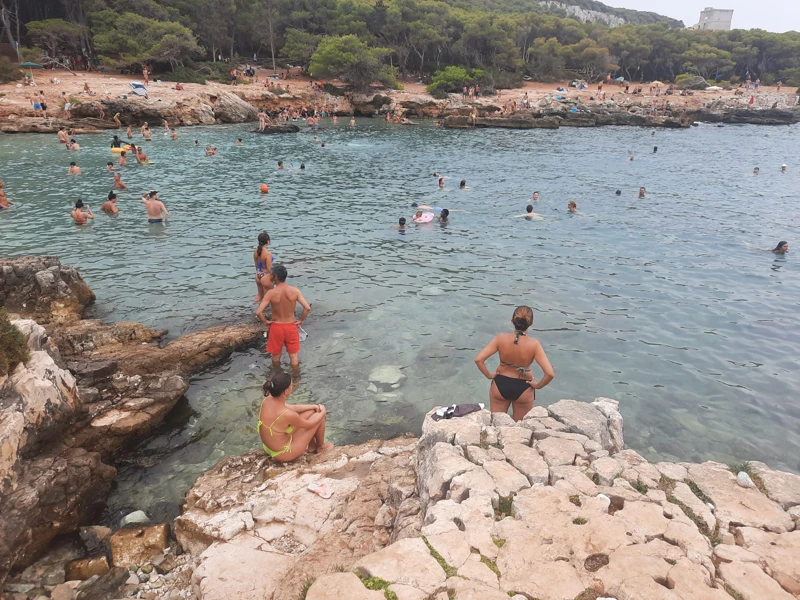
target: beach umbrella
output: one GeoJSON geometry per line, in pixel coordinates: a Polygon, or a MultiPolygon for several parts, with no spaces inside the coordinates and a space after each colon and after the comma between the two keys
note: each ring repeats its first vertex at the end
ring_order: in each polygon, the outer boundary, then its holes
{"type": "Polygon", "coordinates": [[[658,81],[654,81],[650,83],[652,84],[650,85],[656,86],[665,85],[662,82],[658,81]]]}
{"type": "Polygon", "coordinates": [[[43,65],[33,62],[24,62],[18,66],[22,69],[26,68],[30,70],[30,77],[33,82],[33,78],[32,69],[44,69],[43,65]]]}

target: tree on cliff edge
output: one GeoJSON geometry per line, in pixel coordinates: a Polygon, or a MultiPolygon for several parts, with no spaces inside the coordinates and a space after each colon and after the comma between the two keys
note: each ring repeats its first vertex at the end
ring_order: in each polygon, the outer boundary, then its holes
{"type": "Polygon", "coordinates": [[[397,88],[398,84],[392,68],[382,62],[390,51],[384,48],[370,48],[366,43],[361,41],[354,34],[345,36],[323,38],[311,58],[309,70],[313,78],[337,78],[344,82],[355,91],[366,91],[373,82],[380,82],[387,86],[397,88]]]}

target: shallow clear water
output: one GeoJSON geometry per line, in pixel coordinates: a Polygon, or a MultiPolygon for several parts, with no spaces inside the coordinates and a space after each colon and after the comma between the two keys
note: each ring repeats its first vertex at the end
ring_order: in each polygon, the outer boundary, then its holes
{"type": "MultiPolygon", "coordinates": [[[[98,209],[110,186],[108,135],[81,136],[81,152],[64,151],[53,136],[19,135],[0,137],[0,165],[13,210],[0,213],[0,255],[48,253],[78,267],[98,296],[95,315],[108,320],[134,320],[169,329],[171,336],[219,323],[252,318],[254,293],[252,254],[258,232],[270,231],[273,253],[313,305],[302,353],[302,380],[294,400],[327,403],[333,441],[342,442],[419,430],[421,415],[433,404],[487,400],[487,384],[471,360],[496,332],[507,330],[513,306],[525,303],[535,308],[535,330],[556,370],[556,381],[538,394],[537,403],[608,396],[621,400],[628,444],[652,459],[761,459],[776,467],[800,471],[800,368],[800,280],[796,257],[764,252],[782,238],[795,245],[800,209],[800,127],[706,126],[678,132],[620,128],[513,131],[441,131],[429,124],[406,128],[363,119],[355,131],[327,124],[318,134],[328,147],[313,143],[312,133],[272,137],[250,134],[251,126],[186,128],[175,142],[157,132],[146,147],[154,166],[124,168],[119,217],[99,215],[89,227],[76,227],[67,216],[78,196],[98,209]],[[393,229],[399,216],[411,217],[411,201],[450,207],[450,225],[413,226],[403,235],[393,229]],[[392,397],[366,391],[371,368],[399,364],[408,378],[392,397]],[[139,195],[156,188],[172,214],[168,226],[148,226],[139,195]],[[518,219],[533,190],[541,191],[540,222],[518,219]],[[432,173],[439,170],[451,177],[440,192],[432,173]],[[66,175],[70,159],[84,168],[80,178],[66,175]],[[567,200],[575,198],[582,214],[567,214],[567,200]],[[204,157],[205,144],[217,145],[220,156],[204,157]],[[275,171],[278,159],[295,166],[294,171],[275,171]],[[649,189],[646,201],[635,198],[640,184],[649,189]],[[258,192],[262,181],[270,185],[268,198],[258,192]],[[464,177],[470,190],[454,190],[464,177]],[[246,147],[233,146],[240,134],[246,147]]],[[[187,404],[123,466],[111,509],[174,506],[197,475],[225,456],[259,446],[253,427],[268,359],[255,349],[195,379],[187,404]]]]}

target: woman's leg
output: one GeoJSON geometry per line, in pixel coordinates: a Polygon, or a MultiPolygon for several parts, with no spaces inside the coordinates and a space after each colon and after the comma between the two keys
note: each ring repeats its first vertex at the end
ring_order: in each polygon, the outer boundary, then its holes
{"type": "Polygon", "coordinates": [[[332,448],[333,444],[329,442],[325,443],[324,439],[325,425],[326,419],[324,419],[315,426],[308,429],[299,429],[294,432],[291,446],[292,451],[288,453],[282,454],[276,457],[276,460],[283,462],[288,462],[293,460],[304,454],[313,440],[317,445],[316,453],[332,448]]]}
{"type": "Polygon", "coordinates": [[[490,387],[489,395],[491,412],[496,412],[507,413],[509,407],[511,402],[505,399],[500,393],[496,385],[493,381],[490,387]]]}
{"type": "Polygon", "coordinates": [[[535,394],[534,388],[530,388],[522,393],[518,399],[512,403],[513,408],[512,412],[514,421],[521,421],[532,408],[534,404],[535,394]]]}
{"type": "Polygon", "coordinates": [[[260,280],[259,274],[255,274],[255,280],[257,287],[257,294],[253,301],[259,302],[263,299],[264,291],[263,287],[260,280]]]}

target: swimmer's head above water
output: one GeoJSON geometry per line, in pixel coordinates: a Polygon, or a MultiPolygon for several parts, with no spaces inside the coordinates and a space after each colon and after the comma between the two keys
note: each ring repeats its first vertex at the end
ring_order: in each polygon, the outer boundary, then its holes
{"type": "Polygon", "coordinates": [[[640,187],[639,190],[639,198],[643,198],[645,197],[646,189],[645,187],[640,187]]]}
{"type": "Polygon", "coordinates": [[[789,245],[787,241],[780,241],[772,251],[773,253],[780,254],[789,253],[789,245]]]}
{"type": "Polygon", "coordinates": [[[532,198],[534,201],[538,201],[539,199],[539,195],[540,195],[539,191],[534,191],[532,197],[532,198]]]}
{"type": "Polygon", "coordinates": [[[84,207],[84,204],[82,200],[80,199],[78,199],[75,204],[75,208],[78,209],[80,209],[84,207]]]}
{"type": "Polygon", "coordinates": [[[440,220],[443,221],[447,221],[449,216],[449,210],[445,208],[440,212],[440,220]]]}
{"type": "Polygon", "coordinates": [[[753,171],[754,174],[758,174],[760,170],[759,167],[755,167],[753,171]]]}
{"type": "Polygon", "coordinates": [[[616,190],[615,194],[618,196],[621,196],[622,193],[621,190],[616,190]]]}
{"type": "Polygon", "coordinates": [[[577,212],[577,205],[575,201],[569,201],[568,204],[568,208],[569,212],[577,212]]]}
{"type": "Polygon", "coordinates": [[[459,187],[461,189],[465,189],[466,187],[466,180],[461,180],[459,187]]]}
{"type": "Polygon", "coordinates": [[[398,223],[401,227],[405,226],[407,221],[405,217],[400,217],[398,223]]]}
{"type": "Polygon", "coordinates": [[[526,212],[530,214],[531,213],[533,213],[533,206],[531,205],[527,205],[526,208],[526,212]]]}

